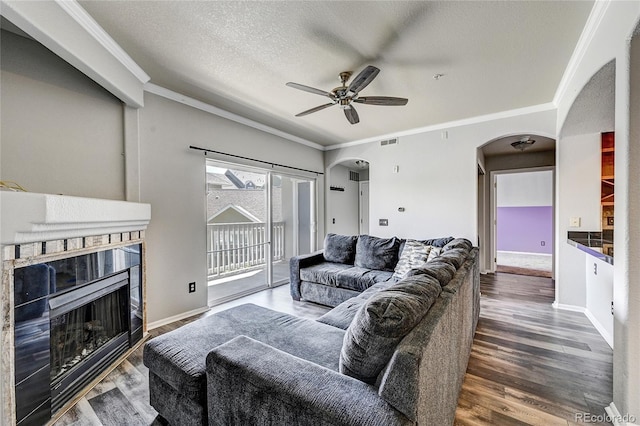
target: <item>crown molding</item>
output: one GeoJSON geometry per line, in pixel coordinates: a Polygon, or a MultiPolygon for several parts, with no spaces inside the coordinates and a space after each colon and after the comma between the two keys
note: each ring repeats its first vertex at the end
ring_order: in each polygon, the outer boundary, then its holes
{"type": "Polygon", "coordinates": [[[365,144],[381,140],[412,135],[440,130],[447,130],[452,128],[476,124],[535,113],[556,110],[556,105],[552,103],[546,103],[537,105],[473,117],[464,119],[441,123],[429,126],[411,129],[404,131],[386,134],[355,141],[328,146],[323,150],[327,151],[365,144]]]}
{"type": "Polygon", "coordinates": [[[220,108],[160,86],[153,83],[148,83],[144,85],[144,91],[160,96],[165,98],[197,109],[247,126],[288,140],[294,142],[322,151],[326,150],[324,146],[263,124],[220,108]]]}
{"type": "Polygon", "coordinates": [[[557,106],[565,95],[570,83],[574,76],[587,51],[590,44],[594,37],[596,32],[602,21],[612,0],[596,0],[575,48],[564,72],[553,99],[553,104],[557,106]]]}
{"type": "Polygon", "coordinates": [[[1,14],[36,41],[40,43],[62,59],[86,75],[129,106],[138,108],[143,106],[143,80],[150,79],[82,8],[75,0],[63,1],[59,0],[35,1],[0,0],[1,14]]]}
{"type": "Polygon", "coordinates": [[[86,11],[76,0],[54,0],[62,10],[63,10],[73,19],[107,51],[115,58],[131,73],[143,84],[150,81],[150,77],[145,72],[113,39],[86,11]]]}

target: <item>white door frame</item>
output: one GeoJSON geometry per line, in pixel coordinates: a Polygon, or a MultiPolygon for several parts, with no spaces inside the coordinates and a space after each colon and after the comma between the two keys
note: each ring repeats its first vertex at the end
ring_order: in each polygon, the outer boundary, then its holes
{"type": "Polygon", "coordinates": [[[497,243],[497,175],[510,174],[531,172],[548,171],[552,171],[552,208],[553,212],[552,219],[552,241],[551,243],[553,248],[552,253],[552,277],[555,278],[555,213],[556,209],[555,196],[555,166],[545,166],[541,167],[537,167],[517,169],[502,170],[490,171],[490,201],[491,205],[490,214],[491,233],[492,237],[491,242],[491,255],[492,253],[490,272],[496,273],[497,243]]]}
{"type": "Polygon", "coordinates": [[[369,234],[369,229],[370,223],[369,218],[370,214],[369,209],[369,181],[363,181],[359,183],[359,190],[358,194],[359,204],[359,216],[358,220],[359,234],[369,234]],[[366,198],[366,219],[363,214],[364,208],[364,198],[363,193],[365,190],[367,195],[366,198]],[[362,189],[366,186],[366,190],[362,189]]]}

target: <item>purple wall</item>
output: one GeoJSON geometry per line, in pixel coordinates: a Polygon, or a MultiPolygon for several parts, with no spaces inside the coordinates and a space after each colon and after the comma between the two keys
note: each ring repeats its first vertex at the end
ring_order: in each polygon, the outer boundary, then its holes
{"type": "Polygon", "coordinates": [[[502,251],[511,251],[520,252],[552,254],[552,232],[553,210],[552,206],[537,206],[533,207],[497,207],[497,250],[502,251]],[[544,241],[544,246],[540,243],[544,241]]]}

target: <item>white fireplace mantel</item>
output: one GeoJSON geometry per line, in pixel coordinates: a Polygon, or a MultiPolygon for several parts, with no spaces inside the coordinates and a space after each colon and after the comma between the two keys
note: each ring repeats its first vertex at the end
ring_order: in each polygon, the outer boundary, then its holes
{"type": "Polygon", "coordinates": [[[4,245],[23,244],[37,242],[141,230],[145,230],[151,218],[151,209],[149,204],[112,200],[35,193],[0,191],[0,244],[4,245]]]}

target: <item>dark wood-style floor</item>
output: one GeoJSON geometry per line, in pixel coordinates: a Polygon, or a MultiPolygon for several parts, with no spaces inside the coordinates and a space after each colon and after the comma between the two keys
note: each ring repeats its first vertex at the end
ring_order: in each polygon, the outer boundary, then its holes
{"type": "MultiPolygon", "coordinates": [[[[581,414],[604,415],[604,408],[612,401],[612,351],[583,314],[555,310],[551,306],[555,294],[551,279],[499,273],[481,276],[481,315],[456,414],[456,425],[568,425],[579,424],[581,414]]],[[[155,410],[149,406],[147,370],[142,363],[142,348],[135,352],[58,421],[55,425],[159,425],[155,410]]],[[[328,310],[318,305],[291,301],[287,286],[250,295],[238,301],[214,307],[207,315],[241,303],[254,303],[307,318],[316,318],[328,310]]],[[[155,337],[197,318],[191,318],[152,330],[150,334],[155,337]]]]}

